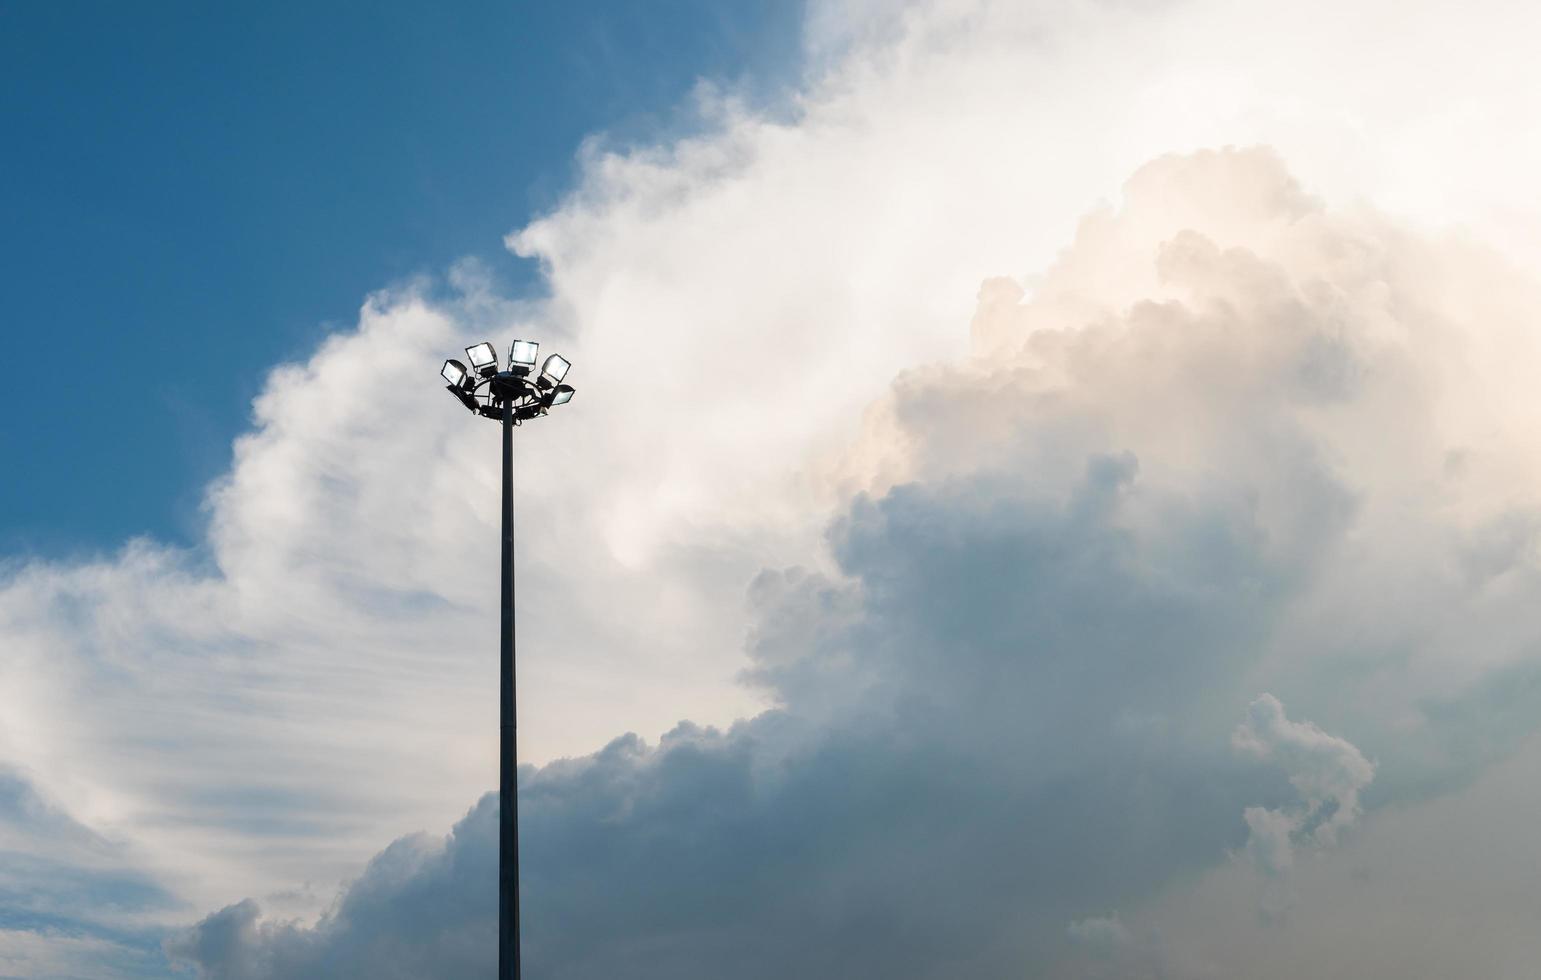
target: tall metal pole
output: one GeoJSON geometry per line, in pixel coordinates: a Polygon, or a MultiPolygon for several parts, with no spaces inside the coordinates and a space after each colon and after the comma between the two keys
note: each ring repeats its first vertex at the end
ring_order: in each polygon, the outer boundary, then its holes
{"type": "Polygon", "coordinates": [[[513,520],[512,455],[513,399],[506,399],[503,404],[502,423],[502,547],[500,677],[501,696],[500,719],[500,849],[499,884],[499,980],[520,980],[519,883],[516,768],[517,762],[515,679],[514,672],[514,524],[513,520]]]}

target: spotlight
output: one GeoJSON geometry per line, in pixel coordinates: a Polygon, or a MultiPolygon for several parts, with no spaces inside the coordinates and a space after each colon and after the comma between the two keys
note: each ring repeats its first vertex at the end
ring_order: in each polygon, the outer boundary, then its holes
{"type": "Polygon", "coordinates": [[[497,357],[495,349],[490,342],[484,342],[465,349],[473,369],[483,376],[487,376],[497,372],[497,357]]]}
{"type": "Polygon", "coordinates": [[[561,382],[570,368],[572,363],[560,355],[554,354],[548,357],[544,363],[541,374],[553,382],[561,382]]]}
{"type": "Polygon", "coordinates": [[[512,343],[509,353],[509,370],[516,370],[523,367],[526,373],[533,367],[537,359],[538,343],[530,341],[517,340],[512,343]]]}

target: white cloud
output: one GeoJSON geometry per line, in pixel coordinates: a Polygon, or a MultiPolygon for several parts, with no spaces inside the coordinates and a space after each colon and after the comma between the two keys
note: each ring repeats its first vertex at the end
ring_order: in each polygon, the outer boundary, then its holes
{"type": "MultiPolygon", "coordinates": [[[[1051,970],[1050,975],[1178,975],[1167,935],[1099,914],[1110,907],[1156,917],[1160,894],[1246,847],[1264,870],[1291,873],[1360,814],[1373,777],[1385,803],[1412,805],[1513,749],[1535,697],[1496,702],[1480,680],[1533,667],[1526,652],[1541,627],[1518,585],[1541,572],[1513,551],[1505,587],[1467,561],[1470,530],[1521,505],[1483,494],[1484,481],[1447,465],[1453,445],[1499,459],[1527,451],[1524,425],[1471,385],[1499,366],[1452,342],[1486,325],[1427,313],[1477,288],[1523,296],[1503,266],[1462,246],[1428,241],[1373,213],[1333,210],[1303,194],[1272,152],[1248,149],[1157,160],[1131,178],[1122,210],[1094,214],[1033,293],[988,285],[972,320],[973,354],[903,373],[872,410],[837,474],[855,489],[828,523],[829,568],[763,571],[751,585],[750,676],[779,707],[723,731],[684,723],[656,744],[624,736],[597,753],[526,773],[522,798],[525,885],[545,920],[529,924],[529,963],[585,976],[847,975],[851,961],[900,975],[1051,970]],[[1238,729],[1234,706],[1262,685],[1373,748],[1391,778],[1384,781],[1356,744],[1288,716],[1272,694],[1256,698],[1238,729]],[[1098,951],[1089,942],[1118,932],[1145,939],[1098,951]]],[[[248,905],[209,917],[177,945],[212,978],[243,976],[232,964],[293,955],[282,975],[308,977],[333,954],[368,963],[396,933],[371,916],[324,921],[315,931],[254,933],[223,955],[190,956],[234,917],[258,923],[248,905]]],[[[386,910],[456,881],[434,870],[392,888],[386,910]]],[[[490,824],[463,846],[491,852],[490,824]]],[[[370,875],[339,906],[374,890],[370,875]]]]}
{"type": "MultiPolygon", "coordinates": [[[[1084,831],[1107,798],[1181,818],[1116,826],[1117,854],[1070,848],[1088,905],[1052,908],[1054,929],[1161,881],[1170,868],[1241,843],[1231,797],[1183,809],[1217,769],[1251,789],[1223,749],[1236,703],[1264,688],[1372,750],[1388,800],[1441,791],[1509,750],[1528,723],[1523,697],[1484,713],[1493,677],[1525,669],[1541,620],[1531,606],[1541,401],[1535,395],[1537,289],[1494,253],[1346,203],[1360,196],[1427,224],[1466,219],[1521,258],[1536,255],[1535,223],[1515,207],[1541,159],[1534,131],[1536,11],[1523,5],[1308,4],[1285,11],[1257,4],[1040,4],[813,5],[808,40],[820,69],[775,113],[714,103],[701,135],[669,146],[591,155],[572,198],[509,240],[549,268],[550,300],[510,303],[489,295],[469,268],[443,302],[410,287],[380,296],[308,361],[275,371],[227,475],[210,494],[207,547],[189,555],[143,540],[91,562],[10,566],[0,592],[0,760],[24,770],[59,811],[119,847],[116,858],[202,910],[256,895],[270,914],[307,916],[382,843],[411,828],[444,826],[492,780],[496,489],[495,431],[459,415],[432,379],[440,359],[472,340],[526,333],[573,355],[578,396],[566,415],[519,432],[522,735],[530,759],[577,755],[629,728],[652,737],[683,716],[723,725],[775,698],[805,723],[771,737],[678,735],[669,748],[548,769],[552,814],[588,814],[583,778],[602,802],[630,806],[687,749],[780,775],[835,722],[882,734],[885,711],[953,723],[950,767],[999,756],[1003,783],[1026,788],[979,812],[1012,824],[1061,778],[1085,792],[1068,806],[1084,831]],[[1158,159],[1168,151],[1258,142],[1277,145],[1300,184],[1266,151],[1158,159]],[[756,691],[736,685],[746,634],[756,691]]],[[[995,868],[1044,858],[991,825],[979,837],[1014,849],[990,862],[932,828],[922,858],[957,847],[995,868]]],[[[870,867],[836,867],[826,910],[868,893],[870,867]]],[[[1024,956],[1047,933],[1029,930],[981,955],[1024,956]]]]}
{"type": "Polygon", "coordinates": [[[1356,747],[1344,739],[1327,734],[1310,722],[1290,722],[1282,704],[1266,692],[1249,705],[1246,721],[1232,733],[1232,745],[1239,753],[1279,764],[1302,799],[1299,808],[1269,810],[1251,806],[1243,813],[1250,832],[1247,850],[1261,870],[1282,874],[1292,864],[1292,839],[1305,832],[1318,845],[1334,844],[1339,831],[1353,823],[1361,813],[1359,794],[1373,779],[1375,767],[1356,747]]]}

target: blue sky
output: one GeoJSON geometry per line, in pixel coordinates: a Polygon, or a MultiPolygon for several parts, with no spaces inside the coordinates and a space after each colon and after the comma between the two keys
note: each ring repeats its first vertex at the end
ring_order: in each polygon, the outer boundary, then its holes
{"type": "Polygon", "coordinates": [[[382,7],[316,14],[3,8],[7,323],[37,345],[8,388],[0,563],[0,976],[42,980],[458,980],[490,974],[494,952],[499,483],[498,430],[445,397],[437,366],[473,341],[531,338],[572,358],[573,404],[516,434],[521,850],[530,974],[579,980],[867,976],[1140,980],[1517,977],[1538,960],[1541,773],[1541,220],[1532,189],[1541,164],[1541,8],[1512,4],[1233,0],[1032,4],[1006,0],[810,0],[794,7],[638,4],[551,14],[382,7]]]}
{"type": "Polygon", "coordinates": [[[799,6],[765,0],[529,4],[476,1],[452,4],[6,4],[0,7],[1,256],[16,360],[49,367],[18,372],[0,392],[0,457],[15,461],[0,486],[0,547],[49,555],[109,548],[137,533],[192,544],[200,536],[202,487],[228,464],[230,440],[248,425],[251,401],[273,364],[304,355],[328,332],[351,323],[365,294],[410,276],[439,274],[460,257],[479,256],[509,292],[541,289],[535,269],[502,248],[502,235],[557,203],[572,182],[574,155],[585,136],[602,132],[620,144],[688,124],[678,109],[700,77],[767,94],[794,79],[799,58],[799,6]]]}

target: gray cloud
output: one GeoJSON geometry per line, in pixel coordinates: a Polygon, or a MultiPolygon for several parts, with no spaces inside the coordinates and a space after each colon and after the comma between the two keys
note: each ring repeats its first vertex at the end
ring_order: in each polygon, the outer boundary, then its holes
{"type": "MultiPolygon", "coordinates": [[[[1419,273],[1436,254],[1447,277],[1489,275],[1479,256],[1437,250],[1375,216],[1336,216],[1305,195],[1268,151],[1229,151],[1160,160],[1134,176],[1118,214],[1094,216],[1030,298],[1012,283],[987,284],[974,325],[974,357],[901,375],[840,467],[849,496],[827,527],[829,567],[764,570],[750,586],[749,680],[777,707],[725,729],[683,723],[653,745],[628,734],[595,753],[521,773],[527,966],[559,978],[1093,975],[1086,940],[1109,934],[1109,910],[1143,907],[1248,843],[1277,870],[1301,833],[1326,843],[1359,814],[1375,757],[1388,777],[1380,802],[1415,801],[1431,777],[1479,764],[1450,756],[1470,729],[1427,707],[1437,691],[1481,692],[1470,649],[1494,669],[1529,650],[1540,625],[1521,597],[1468,572],[1491,502],[1475,473],[1524,443],[1462,413],[1481,357],[1451,358],[1449,340],[1466,327],[1435,309],[1460,282],[1433,296],[1419,273]],[[1451,471],[1454,445],[1487,462],[1451,471]],[[1281,700],[1337,733],[1285,718],[1281,700]]],[[[477,975],[490,969],[493,836],[489,797],[441,844],[408,837],[381,855],[316,926],[267,922],[246,902],[205,919],[169,947],[208,978],[477,975]]],[[[1513,704],[1483,759],[1503,758],[1529,729],[1513,704]]],[[[1165,943],[1118,953],[1151,975],[1167,975],[1165,943]]],[[[1537,572],[1511,548],[1503,574],[1529,581],[1537,572]]]]}
{"type": "MultiPolygon", "coordinates": [[[[1147,892],[1180,867],[1211,863],[1242,840],[1236,816],[1248,794],[1268,790],[1232,761],[1198,716],[1174,714],[1199,676],[1225,677],[1225,653],[1248,632],[1251,608],[1218,565],[1186,570],[1213,594],[1197,598],[1139,569],[1140,544],[1116,529],[1117,498],[1136,476],[1132,458],[1096,456],[1065,500],[1033,500],[993,477],[935,494],[916,484],[856,503],[830,532],[846,580],[838,584],[799,570],[764,575],[752,594],[761,605],[756,674],[785,706],[725,731],[682,725],[652,748],[630,735],[589,757],[526,771],[522,793],[527,954],[530,971],[552,976],[837,976],[866,971],[921,977],[962,969],[987,976],[1012,968],[1026,944],[1064,944],[1061,927],[1034,926],[1147,892]],[[1121,718],[1149,709],[1165,714],[1161,733],[1118,730],[1121,718]],[[822,627],[790,662],[785,637],[811,623],[822,627]],[[1213,611],[1226,596],[1238,600],[1224,617],[1213,611]]],[[[393,912],[463,891],[487,897],[494,852],[488,798],[425,875],[400,883],[416,893],[365,904],[379,878],[372,867],[316,930],[259,926],[251,905],[234,906],[203,923],[173,949],[217,978],[334,976],[339,964],[385,963],[399,944],[424,952],[418,963],[448,962],[432,953],[459,940],[393,912]]],[[[481,956],[491,952],[489,904],[466,925],[482,929],[481,956]]]]}
{"type": "Polygon", "coordinates": [[[257,903],[247,899],[205,918],[193,931],[167,941],[166,950],[173,961],[195,964],[209,975],[239,980],[273,977],[377,977],[381,978],[468,977],[489,973],[488,936],[496,937],[495,873],[497,852],[495,797],[488,795],[442,840],[417,835],[400,839],[375,857],[313,929],[290,922],[260,922],[257,903]]]}

